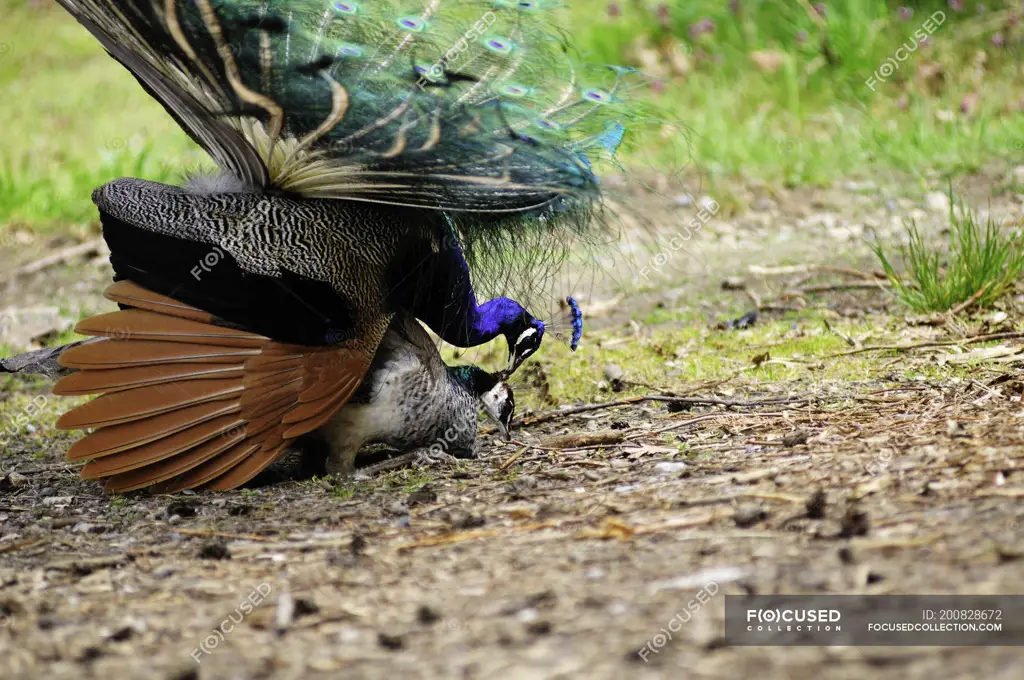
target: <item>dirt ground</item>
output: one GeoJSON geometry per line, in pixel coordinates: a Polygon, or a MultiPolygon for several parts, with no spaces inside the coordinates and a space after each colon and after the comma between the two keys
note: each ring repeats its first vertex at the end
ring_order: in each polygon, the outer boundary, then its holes
{"type": "MultiPolygon", "coordinates": [[[[820,380],[811,369],[803,377],[750,387],[691,383],[666,375],[664,386],[705,403],[643,401],[573,413],[530,414],[510,444],[483,435],[478,459],[453,468],[398,472],[349,486],[294,481],[227,493],[109,499],[61,459],[71,439],[48,428],[13,439],[0,459],[0,678],[20,678],[388,678],[870,678],[1015,680],[1024,676],[1024,655],[1017,648],[736,648],[722,645],[725,593],[1024,593],[1024,385],[1014,355],[1022,342],[1011,317],[1003,361],[980,366],[969,378],[951,378],[937,369],[908,379],[904,363],[936,366],[928,353],[850,351],[875,357],[884,369],[862,378],[820,380]],[[637,653],[712,582],[719,592],[645,662],[637,653]],[[213,632],[227,618],[226,636],[213,632]]],[[[862,239],[868,232],[891,233],[905,216],[936,222],[943,217],[916,198],[892,196],[872,185],[774,193],[746,188],[748,210],[713,218],[665,275],[687,290],[684,300],[648,290],[630,294],[589,328],[584,341],[612,347],[646,331],[625,320],[655,306],[691,304],[721,296],[721,280],[749,274],[749,266],[818,263],[870,266],[862,239]]],[[[59,299],[64,316],[105,308],[98,295],[110,273],[102,262],[80,262],[25,277],[8,287],[0,307],[42,308],[59,299]]],[[[879,290],[825,292],[816,303],[858,318],[879,319],[893,306],[879,290]]],[[[681,206],[649,217],[667,230],[693,216],[693,207],[681,206]]],[[[1024,199],[1009,192],[993,201],[992,212],[1020,218],[1024,199]]],[[[914,330],[916,340],[948,341],[959,321],[914,330]]],[[[15,253],[24,262],[53,244],[25,243],[15,253]]],[[[997,182],[992,177],[977,181],[979,191],[997,182]]],[[[44,396],[44,384],[20,388],[44,396]]],[[[884,344],[885,333],[863,346],[884,344]]]]}

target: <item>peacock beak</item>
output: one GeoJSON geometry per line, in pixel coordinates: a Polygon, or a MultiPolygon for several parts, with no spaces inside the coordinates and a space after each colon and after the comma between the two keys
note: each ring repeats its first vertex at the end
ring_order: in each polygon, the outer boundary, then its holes
{"type": "Polygon", "coordinates": [[[511,436],[508,424],[507,424],[499,420],[496,422],[498,429],[501,434],[503,441],[507,442],[511,440],[511,436]]]}

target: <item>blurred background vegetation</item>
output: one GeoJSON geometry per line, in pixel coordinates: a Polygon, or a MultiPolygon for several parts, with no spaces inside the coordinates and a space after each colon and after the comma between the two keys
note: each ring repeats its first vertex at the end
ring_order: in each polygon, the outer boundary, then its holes
{"type": "MultiPolygon", "coordinates": [[[[915,178],[964,175],[993,164],[1024,161],[1024,1],[933,0],[894,2],[878,0],[669,0],[578,0],[559,10],[583,60],[632,65],[660,79],[646,94],[684,127],[688,170],[705,185],[753,181],[785,186],[826,184],[844,178],[883,174],[911,187],[915,178]],[[883,79],[883,66],[902,45],[907,59],[888,62],[896,70],[883,79]]],[[[207,160],[123,69],[105,55],[94,40],[50,0],[0,0],[0,87],[4,139],[0,143],[0,229],[47,229],[87,224],[93,217],[91,190],[111,178],[129,175],[169,182],[207,160]]],[[[679,134],[668,125],[663,134],[679,134]]]]}

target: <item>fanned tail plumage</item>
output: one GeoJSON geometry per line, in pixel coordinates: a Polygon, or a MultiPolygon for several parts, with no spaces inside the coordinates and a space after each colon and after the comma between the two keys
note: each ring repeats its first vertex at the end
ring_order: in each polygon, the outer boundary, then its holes
{"type": "Polygon", "coordinates": [[[220,166],[254,189],[459,211],[510,213],[541,210],[565,199],[592,199],[598,191],[586,154],[612,151],[622,136],[623,96],[640,78],[628,68],[602,68],[600,74],[577,72],[567,55],[568,48],[546,8],[538,2],[501,0],[352,1],[342,0],[59,0],[167,109],[220,166]]]}

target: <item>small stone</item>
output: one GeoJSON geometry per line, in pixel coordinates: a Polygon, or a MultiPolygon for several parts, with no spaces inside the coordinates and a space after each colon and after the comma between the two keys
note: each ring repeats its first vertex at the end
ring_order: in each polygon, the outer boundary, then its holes
{"type": "Polygon", "coordinates": [[[657,463],[654,467],[654,472],[658,474],[676,474],[680,473],[686,469],[687,464],[683,462],[671,461],[664,461],[657,463]]]}
{"type": "Polygon", "coordinates": [[[121,626],[110,633],[107,637],[108,640],[117,642],[131,639],[136,632],[134,627],[129,624],[121,626]]]}
{"type": "Polygon", "coordinates": [[[604,368],[603,372],[611,387],[612,391],[617,392],[621,391],[623,386],[622,379],[624,375],[623,369],[618,364],[612,363],[608,363],[604,368]]]}
{"type": "Polygon", "coordinates": [[[950,208],[950,199],[947,193],[936,191],[926,193],[925,200],[925,206],[929,211],[936,212],[948,212],[950,208]]]}
{"type": "Polygon", "coordinates": [[[516,618],[521,622],[528,624],[536,621],[539,617],[539,611],[535,608],[529,607],[521,610],[517,613],[516,618]]]}
{"type": "Polygon", "coordinates": [[[538,636],[547,635],[551,633],[553,629],[551,622],[546,620],[538,620],[530,623],[526,625],[526,631],[531,634],[538,636]]]}
{"type": "Polygon", "coordinates": [[[167,680],[199,680],[199,674],[197,668],[184,668],[182,669],[177,669],[167,676],[167,680]]]}
{"type": "Polygon", "coordinates": [[[350,554],[354,557],[359,557],[364,553],[367,543],[366,538],[359,534],[355,534],[352,539],[349,548],[350,554]]]}
{"type": "Polygon", "coordinates": [[[746,281],[741,277],[734,276],[732,277],[727,277],[721,281],[721,290],[742,290],[746,288],[746,281]]]}
{"type": "Polygon", "coordinates": [[[11,471],[6,477],[4,481],[7,484],[12,488],[19,488],[25,486],[29,479],[24,475],[15,471],[11,471]]]}
{"type": "Polygon", "coordinates": [[[827,503],[827,496],[824,490],[819,489],[805,502],[806,516],[811,519],[821,519],[825,517],[825,511],[827,503]]]}
{"type": "Polygon", "coordinates": [[[688,207],[693,205],[694,201],[692,196],[688,194],[681,194],[675,198],[675,204],[680,207],[688,207]]]}
{"type": "Polygon", "coordinates": [[[713,214],[718,210],[719,206],[718,202],[712,198],[708,196],[703,196],[699,199],[698,203],[702,209],[709,212],[713,214]]]}
{"type": "Polygon", "coordinates": [[[793,447],[799,445],[806,444],[809,438],[809,434],[805,431],[797,431],[786,435],[782,440],[782,444],[786,447],[793,447]]]}
{"type": "Polygon", "coordinates": [[[304,616],[314,615],[320,612],[320,608],[312,599],[300,597],[294,599],[294,618],[298,619],[304,616]]]}
{"type": "Polygon", "coordinates": [[[430,625],[442,620],[442,613],[437,609],[428,605],[424,604],[418,607],[417,612],[417,619],[419,623],[426,625],[430,625]]]}
{"type": "Polygon", "coordinates": [[[209,542],[202,546],[197,555],[201,559],[205,559],[226,560],[232,558],[226,545],[223,541],[215,540],[209,542]]]}
{"type": "Polygon", "coordinates": [[[763,198],[755,201],[752,206],[755,211],[762,212],[766,212],[771,211],[777,208],[777,204],[774,200],[763,198]]]}
{"type": "Polygon", "coordinates": [[[857,536],[864,536],[869,533],[870,525],[868,514],[864,511],[852,506],[846,510],[846,512],[842,520],[839,538],[849,538],[857,536]]]}
{"type": "Polygon", "coordinates": [[[404,649],[405,645],[404,639],[401,635],[379,632],[378,635],[378,642],[380,646],[390,650],[399,650],[404,649]]]}
{"type": "Polygon", "coordinates": [[[57,507],[63,507],[71,504],[74,498],[70,496],[50,496],[48,497],[44,497],[42,502],[44,506],[57,507]]]}
{"type": "Polygon", "coordinates": [[[175,567],[169,564],[164,564],[157,567],[151,572],[154,578],[160,579],[164,579],[169,577],[177,571],[175,567]]]}
{"type": "Polygon", "coordinates": [[[166,507],[166,514],[168,518],[176,515],[183,518],[193,517],[197,515],[196,505],[192,502],[178,501],[173,501],[166,507]]]}
{"type": "Polygon", "coordinates": [[[437,502],[438,495],[428,485],[424,485],[423,487],[409,494],[407,501],[409,507],[437,502]]]}
{"type": "Polygon", "coordinates": [[[747,504],[742,504],[736,508],[733,518],[736,525],[741,528],[747,528],[756,524],[768,518],[770,514],[758,504],[749,503],[747,504]]]}
{"type": "Polygon", "coordinates": [[[534,476],[526,474],[518,476],[510,485],[512,491],[520,493],[538,488],[538,480],[534,476]]]}
{"type": "Polygon", "coordinates": [[[461,509],[452,509],[443,514],[442,517],[448,523],[452,529],[459,530],[466,530],[480,527],[486,524],[486,519],[483,515],[471,513],[461,509]]]}
{"type": "Polygon", "coordinates": [[[95,534],[105,533],[106,527],[86,522],[79,522],[72,527],[72,533],[95,534]]]}

